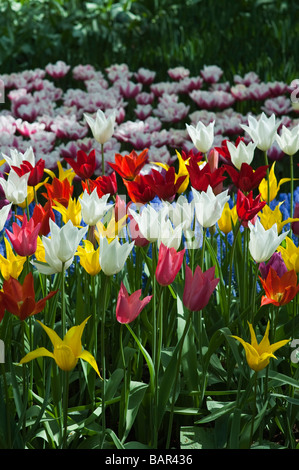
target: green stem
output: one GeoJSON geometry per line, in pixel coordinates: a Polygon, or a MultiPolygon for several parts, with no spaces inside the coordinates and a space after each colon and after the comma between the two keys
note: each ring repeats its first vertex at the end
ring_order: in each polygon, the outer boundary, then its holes
{"type": "Polygon", "coordinates": [[[252,292],[252,314],[251,323],[253,324],[255,313],[255,308],[256,290],[257,280],[259,267],[259,263],[256,263],[255,270],[253,285],[252,292]]]}
{"type": "Polygon", "coordinates": [[[169,419],[168,430],[167,436],[166,449],[169,449],[171,437],[173,420],[175,401],[176,392],[179,373],[180,369],[182,353],[184,344],[185,338],[189,329],[190,324],[192,317],[193,313],[190,309],[185,325],[182,336],[180,340],[180,346],[176,370],[173,392],[171,407],[170,415],[169,419]]]}
{"type": "Polygon", "coordinates": [[[231,300],[232,280],[233,260],[236,243],[239,230],[240,230],[241,222],[239,222],[235,231],[234,236],[233,243],[230,252],[230,262],[229,281],[228,298],[228,302],[227,306],[228,310],[227,315],[227,324],[229,320],[229,316],[231,305],[230,306],[231,300]]]}
{"type": "Polygon", "coordinates": [[[255,371],[254,374],[255,374],[254,381],[254,395],[253,408],[251,424],[250,438],[249,443],[249,448],[251,447],[253,438],[254,424],[256,413],[256,404],[257,386],[257,378],[258,372],[255,371]]]}
{"type": "MultiPolygon", "coordinates": [[[[270,176],[269,178],[270,172],[268,167],[267,170],[267,204],[270,205],[270,176]]],[[[264,152],[265,165],[269,166],[268,165],[268,160],[267,151],[264,152]]]]}
{"type": "MultiPolygon", "coordinates": [[[[294,176],[293,159],[293,155],[290,155],[290,180],[291,178],[290,185],[291,185],[290,192],[290,217],[293,218],[294,210],[294,176]]],[[[292,237],[292,231],[290,226],[290,235],[288,236],[292,237]]]]}
{"type": "Polygon", "coordinates": [[[63,371],[63,433],[62,448],[65,449],[67,448],[67,427],[68,409],[68,405],[69,385],[69,371],[63,371]]]}
{"type": "Polygon", "coordinates": [[[202,243],[201,260],[201,269],[203,272],[204,268],[204,258],[205,248],[206,236],[206,232],[207,230],[204,226],[203,229],[203,239],[202,243]]]}
{"type": "Polygon", "coordinates": [[[104,150],[104,144],[101,144],[101,148],[102,164],[102,176],[106,175],[105,174],[105,165],[104,150]]]}
{"type": "Polygon", "coordinates": [[[104,299],[102,312],[101,325],[101,353],[102,375],[103,380],[102,383],[102,439],[102,443],[101,447],[103,447],[106,429],[106,408],[105,404],[106,396],[105,398],[106,390],[106,369],[105,346],[105,325],[106,309],[108,294],[108,284],[109,280],[107,276],[105,276],[103,272],[102,274],[104,277],[104,286],[103,290],[104,294],[104,299]]]}
{"type": "Polygon", "coordinates": [[[62,265],[61,278],[61,321],[62,339],[63,339],[66,333],[66,318],[65,299],[65,264],[63,261],[62,265]]]}

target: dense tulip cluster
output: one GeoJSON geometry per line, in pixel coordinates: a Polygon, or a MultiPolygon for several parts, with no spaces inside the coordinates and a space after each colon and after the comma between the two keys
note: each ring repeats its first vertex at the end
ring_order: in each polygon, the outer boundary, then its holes
{"type": "MultiPolygon", "coordinates": [[[[7,91],[8,108],[0,112],[0,150],[2,158],[0,225],[2,236],[0,310],[0,337],[13,344],[23,335],[20,348],[14,347],[6,372],[15,374],[15,364],[22,364],[24,377],[23,399],[27,406],[27,380],[31,380],[28,407],[37,399],[50,357],[58,367],[51,380],[57,406],[57,374],[63,373],[62,393],[63,423],[57,407],[52,416],[59,424],[59,445],[67,446],[68,422],[73,430],[80,419],[69,411],[70,390],[74,390],[75,400],[88,400],[90,422],[100,416],[92,429],[78,424],[84,436],[98,432],[101,446],[105,444],[107,408],[120,401],[118,427],[113,430],[114,442],[124,445],[139,411],[141,421],[149,420],[150,426],[139,439],[150,448],[157,448],[159,432],[168,422],[167,447],[171,437],[171,424],[177,411],[175,402],[192,403],[192,414],[211,416],[219,406],[210,406],[215,391],[237,390],[238,417],[248,412],[240,391],[246,388],[251,393],[251,369],[256,375],[272,367],[270,374],[280,371],[280,380],[295,388],[286,345],[299,334],[297,301],[299,264],[298,241],[298,213],[299,195],[296,190],[293,159],[299,147],[299,126],[295,108],[288,109],[288,115],[276,115],[267,108],[257,116],[240,112],[246,104],[245,96],[261,100],[254,83],[236,76],[234,84],[223,91],[219,82],[223,72],[217,67],[204,67],[199,77],[189,77],[188,70],[178,67],[169,71],[170,82],[154,83],[155,74],[143,68],[134,75],[124,63],[106,69],[107,76],[90,66],[64,67],[64,75],[72,72],[72,79],[85,86],[63,91],[58,85],[60,77],[50,65],[44,70],[33,71],[29,78],[23,73],[23,88],[17,88],[19,75],[1,76],[7,91]],[[290,174],[277,180],[280,160],[290,162],[290,174]],[[280,193],[282,183],[290,186],[290,197],[280,193]],[[53,347],[51,351],[39,327],[47,333],[53,347]],[[244,345],[244,356],[234,339],[244,345]],[[136,120],[124,119],[129,114],[138,116],[136,120]],[[251,342],[246,342],[249,324],[251,342]],[[76,369],[80,358],[82,367],[83,372],[76,369]],[[258,344],[256,334],[264,336],[258,344]],[[280,356],[272,354],[282,347],[280,356]]],[[[286,97],[288,86],[276,90],[275,83],[268,86],[267,98],[286,97]]],[[[250,448],[255,430],[254,425],[250,437],[246,445],[250,448]]]]}

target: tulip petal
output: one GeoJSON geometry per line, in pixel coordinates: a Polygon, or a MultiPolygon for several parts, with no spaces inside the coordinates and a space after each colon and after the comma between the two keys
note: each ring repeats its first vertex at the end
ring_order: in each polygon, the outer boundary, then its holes
{"type": "Polygon", "coordinates": [[[46,348],[42,347],[30,352],[20,360],[20,364],[23,364],[28,362],[36,358],[43,357],[50,357],[54,359],[54,354],[47,350],[46,348]]]}

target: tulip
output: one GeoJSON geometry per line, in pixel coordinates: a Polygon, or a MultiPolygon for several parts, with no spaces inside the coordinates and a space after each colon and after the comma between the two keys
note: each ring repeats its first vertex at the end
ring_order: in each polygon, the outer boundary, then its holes
{"type": "Polygon", "coordinates": [[[209,164],[199,163],[191,157],[186,167],[189,174],[190,183],[192,187],[198,191],[207,191],[208,186],[212,187],[214,193],[218,192],[217,190],[222,183],[226,178],[223,174],[225,170],[225,166],[212,170],[209,164]]]}
{"type": "Polygon", "coordinates": [[[227,147],[230,154],[231,160],[231,161],[236,168],[240,170],[243,163],[247,163],[247,165],[250,165],[254,157],[254,153],[257,145],[250,141],[247,145],[242,141],[241,140],[238,146],[233,145],[231,142],[227,141],[227,147]]]}
{"type": "Polygon", "coordinates": [[[186,177],[185,175],[177,177],[176,176],[174,167],[169,167],[165,174],[153,169],[150,174],[143,176],[146,183],[152,190],[156,196],[163,200],[169,201],[173,200],[177,192],[181,186],[186,177]]]}
{"type": "Polygon", "coordinates": [[[257,170],[253,170],[249,164],[243,162],[239,171],[232,166],[228,165],[224,165],[225,169],[230,176],[234,185],[240,190],[245,193],[247,193],[258,187],[261,182],[266,175],[268,166],[267,165],[258,167],[257,170]]]}
{"type": "Polygon", "coordinates": [[[174,204],[170,204],[169,202],[165,202],[165,204],[168,209],[168,214],[175,227],[182,225],[184,230],[190,229],[193,223],[194,217],[194,199],[190,203],[184,195],[180,195],[174,204]]]}
{"type": "Polygon", "coordinates": [[[274,269],[270,266],[268,274],[265,280],[260,277],[260,279],[266,295],[262,297],[261,302],[261,306],[271,304],[278,306],[285,305],[292,301],[297,294],[299,290],[299,284],[297,284],[297,275],[294,269],[286,272],[280,277],[274,269]]]}
{"type": "Polygon", "coordinates": [[[247,197],[241,192],[243,191],[238,190],[236,208],[239,220],[244,227],[248,227],[248,221],[255,222],[258,213],[262,210],[266,203],[265,201],[260,201],[260,194],[253,200],[253,194],[251,190],[247,197]]]}
{"type": "Polygon", "coordinates": [[[89,179],[85,181],[82,181],[82,185],[83,191],[86,190],[90,195],[96,187],[99,198],[106,194],[113,195],[117,192],[117,184],[116,175],[114,171],[111,175],[103,175],[98,177],[94,180],[89,179]]]}
{"type": "Polygon", "coordinates": [[[276,140],[279,146],[284,153],[290,156],[296,154],[299,149],[299,125],[296,126],[291,129],[289,129],[285,126],[283,124],[281,134],[277,134],[276,136],[276,140]]]}
{"type": "Polygon", "coordinates": [[[21,164],[20,167],[14,166],[11,167],[18,175],[20,177],[25,174],[29,173],[28,182],[28,186],[32,186],[32,187],[36,186],[40,183],[43,176],[45,165],[45,160],[41,159],[33,166],[29,161],[24,160],[21,164]]]}
{"type": "Polygon", "coordinates": [[[109,244],[108,239],[100,235],[100,249],[99,260],[102,270],[107,276],[111,276],[118,273],[122,270],[127,259],[134,246],[134,242],[121,244],[117,235],[109,244]]]}
{"type": "Polygon", "coordinates": [[[73,199],[70,196],[67,207],[57,201],[56,200],[53,206],[52,206],[54,210],[58,211],[62,216],[62,220],[65,225],[69,220],[70,220],[74,226],[79,227],[81,226],[82,216],[81,209],[81,205],[79,200],[73,199]]]}
{"type": "Polygon", "coordinates": [[[124,180],[123,181],[128,193],[128,195],[132,202],[137,203],[143,203],[145,204],[151,202],[155,197],[155,192],[152,188],[146,181],[145,175],[140,174],[135,177],[134,181],[124,180]]]}
{"type": "Polygon", "coordinates": [[[274,113],[268,118],[263,111],[259,120],[256,120],[253,116],[249,115],[248,118],[248,126],[240,123],[240,127],[248,133],[257,147],[264,152],[270,149],[276,137],[276,132],[281,122],[275,123],[275,115],[274,113]]]}
{"type": "Polygon", "coordinates": [[[189,135],[196,149],[201,152],[205,154],[212,146],[214,139],[214,130],[215,120],[206,126],[200,121],[199,121],[195,127],[191,125],[186,124],[186,128],[189,135]]]}
{"type": "Polygon", "coordinates": [[[4,240],[6,251],[6,258],[0,253],[0,270],[2,275],[5,280],[9,279],[11,277],[18,279],[23,269],[24,264],[26,260],[26,257],[15,255],[9,242],[7,238],[4,238],[4,240]]]}
{"type": "Polygon", "coordinates": [[[44,308],[47,300],[54,296],[58,291],[52,291],[45,297],[36,302],[35,300],[34,281],[32,273],[30,271],[26,276],[22,285],[17,279],[12,277],[4,281],[2,291],[0,291],[0,321],[2,320],[5,310],[18,317],[22,321],[29,317],[40,313],[44,308]]]}
{"type": "Polygon", "coordinates": [[[44,274],[53,274],[58,272],[62,272],[63,266],[65,270],[71,265],[76,251],[81,239],[82,239],[88,230],[87,226],[80,229],[76,229],[70,220],[61,229],[50,218],[50,227],[51,237],[49,238],[43,236],[42,239],[45,251],[45,256],[46,264],[36,261],[32,263],[38,270],[40,272],[44,274]]]}
{"type": "Polygon", "coordinates": [[[192,311],[199,311],[206,307],[214,290],[219,282],[219,278],[215,278],[215,266],[213,266],[203,273],[200,266],[196,267],[194,274],[192,274],[192,271],[188,265],[186,265],[185,278],[185,283],[183,297],[183,303],[185,307],[192,311]]]}
{"type": "Polygon", "coordinates": [[[12,168],[9,172],[7,180],[0,178],[0,184],[2,187],[6,198],[10,203],[15,204],[19,204],[25,201],[27,194],[27,190],[29,174],[28,172],[20,177],[18,175],[12,168]]]}
{"type": "Polygon", "coordinates": [[[278,233],[280,233],[285,225],[299,220],[299,219],[293,218],[288,217],[287,219],[283,220],[282,219],[282,214],[280,210],[280,206],[284,203],[280,202],[273,210],[267,205],[265,205],[259,215],[260,216],[260,220],[263,226],[266,230],[270,228],[276,223],[277,225],[277,229],[278,233]]]}
{"type": "Polygon", "coordinates": [[[207,228],[213,226],[218,221],[222,214],[225,203],[229,200],[228,190],[223,191],[217,195],[214,194],[211,186],[208,186],[207,191],[199,192],[192,187],[192,192],[194,197],[195,211],[196,217],[199,223],[202,227],[207,228]]]}
{"type": "Polygon", "coordinates": [[[88,240],[83,240],[84,247],[79,245],[76,253],[74,254],[79,256],[81,265],[89,275],[94,276],[98,274],[102,270],[99,261],[99,248],[95,249],[93,243],[88,240]]]}
{"type": "Polygon", "coordinates": [[[277,229],[277,224],[274,224],[269,230],[265,230],[261,223],[259,219],[257,219],[254,226],[251,222],[248,222],[248,226],[250,231],[249,250],[252,257],[256,263],[260,263],[269,260],[278,247],[281,243],[286,237],[289,231],[284,232],[278,236],[277,229]]]}
{"type": "Polygon", "coordinates": [[[34,220],[31,218],[28,223],[26,214],[23,217],[21,228],[15,221],[12,225],[13,232],[11,232],[6,229],[6,233],[11,242],[14,249],[17,254],[21,256],[26,257],[32,256],[35,252],[37,247],[37,238],[41,224],[39,223],[35,224],[34,220]]]}
{"type": "Polygon", "coordinates": [[[47,201],[45,205],[43,206],[40,204],[36,204],[33,211],[32,218],[36,226],[40,222],[39,236],[45,235],[46,237],[50,231],[49,221],[50,217],[55,223],[55,217],[54,213],[52,209],[51,201],[47,201]]]}
{"type": "Polygon", "coordinates": [[[98,242],[101,235],[107,239],[109,243],[117,236],[119,235],[122,229],[126,224],[127,219],[127,215],[116,221],[115,217],[116,216],[112,214],[112,216],[108,223],[109,224],[106,224],[100,221],[96,224],[94,235],[98,242]]]}
{"type": "Polygon", "coordinates": [[[176,248],[170,247],[170,248],[165,245],[161,243],[159,248],[159,252],[157,265],[155,275],[158,283],[163,286],[167,286],[171,284],[175,279],[178,273],[181,268],[185,252],[185,248],[181,251],[177,252],[176,248]]]}
{"type": "Polygon", "coordinates": [[[101,197],[100,198],[97,192],[97,189],[95,188],[90,195],[86,190],[85,190],[79,200],[81,205],[82,213],[82,218],[86,224],[92,226],[96,225],[105,214],[113,205],[107,203],[109,198],[110,194],[106,194],[101,197]]]}
{"type": "Polygon", "coordinates": [[[136,319],[144,308],[150,301],[152,297],[152,295],[146,297],[142,300],[140,300],[141,292],[141,288],[130,295],[129,295],[122,281],[120,289],[118,296],[116,308],[116,318],[119,323],[124,324],[130,323],[136,319]]]}
{"type": "Polygon", "coordinates": [[[72,197],[74,186],[72,186],[68,178],[61,180],[55,177],[52,182],[52,184],[46,183],[45,185],[47,192],[42,194],[45,198],[53,202],[57,201],[61,204],[66,208],[68,204],[70,197],[72,197]]]}
{"type": "Polygon", "coordinates": [[[96,169],[96,165],[95,150],[92,150],[88,155],[82,150],[77,150],[77,158],[76,160],[70,157],[64,157],[64,160],[72,167],[76,174],[78,176],[83,179],[88,179],[92,177],[96,169]]]}
{"type": "Polygon", "coordinates": [[[260,182],[259,187],[259,191],[261,195],[261,198],[268,203],[275,199],[277,195],[280,190],[281,185],[292,180],[289,178],[283,178],[280,180],[278,184],[277,185],[277,181],[274,170],[276,161],[275,163],[274,161],[269,172],[269,177],[268,181],[265,178],[260,182]],[[269,180],[269,201],[268,198],[268,182],[269,180]]]}
{"type": "Polygon", "coordinates": [[[288,270],[292,270],[293,268],[298,274],[299,272],[299,247],[297,247],[291,238],[287,237],[286,236],[285,242],[286,240],[285,246],[278,246],[277,251],[279,251],[280,252],[288,270]]]}
{"type": "Polygon", "coordinates": [[[274,252],[269,261],[267,264],[264,262],[260,263],[259,267],[259,271],[260,271],[262,279],[266,278],[271,266],[273,270],[274,269],[279,277],[283,277],[281,276],[288,271],[288,270],[283,260],[282,256],[280,252],[274,252]]]}
{"type": "Polygon", "coordinates": [[[233,227],[233,223],[235,225],[237,221],[238,217],[237,215],[236,206],[234,206],[231,210],[228,202],[226,202],[221,216],[218,220],[218,226],[221,231],[225,234],[227,234],[231,232],[233,227]]]}
{"type": "Polygon", "coordinates": [[[144,149],[139,155],[133,150],[129,155],[122,156],[121,154],[115,153],[115,163],[108,162],[109,166],[113,169],[123,178],[127,180],[133,180],[140,172],[143,167],[148,161],[148,149],[144,149]]]}
{"type": "Polygon", "coordinates": [[[159,247],[161,243],[162,243],[168,247],[168,248],[172,247],[176,250],[178,250],[180,246],[182,238],[182,234],[183,224],[178,225],[177,227],[173,228],[171,221],[167,219],[164,224],[161,225],[161,227],[157,242],[158,247],[159,247]]]}
{"type": "Polygon", "coordinates": [[[95,119],[87,113],[84,113],[85,120],[89,126],[96,141],[103,145],[106,142],[112,137],[114,130],[116,115],[115,111],[110,114],[108,118],[107,118],[102,110],[98,109],[95,119]]]}
{"type": "Polygon", "coordinates": [[[299,236],[299,221],[296,220],[298,217],[299,219],[299,203],[297,203],[295,204],[294,213],[294,218],[296,221],[293,221],[291,225],[291,228],[294,235],[299,236]]]}
{"type": "Polygon", "coordinates": [[[282,347],[291,340],[283,340],[270,345],[269,338],[268,339],[269,334],[270,322],[268,321],[264,337],[258,345],[256,337],[252,324],[248,323],[249,325],[251,336],[251,344],[245,341],[237,336],[232,335],[232,337],[236,339],[241,343],[245,350],[246,358],[248,364],[251,369],[257,372],[262,370],[268,366],[271,357],[276,358],[273,353],[278,349],[282,347]]]}
{"type": "Polygon", "coordinates": [[[12,203],[9,203],[5,205],[0,209],[0,232],[2,231],[7,221],[9,214],[10,211],[12,206],[12,203]]]}
{"type": "Polygon", "coordinates": [[[63,341],[54,330],[37,321],[42,327],[50,338],[54,349],[53,352],[48,351],[46,348],[42,347],[28,353],[26,356],[21,359],[20,364],[27,363],[32,360],[41,357],[50,357],[54,359],[59,368],[65,371],[70,371],[74,369],[79,359],[81,359],[89,363],[100,377],[101,377],[94,357],[86,350],[82,349],[82,345],[81,340],[84,328],[86,323],[90,317],[87,317],[80,325],[72,327],[64,336],[63,341]]]}
{"type": "Polygon", "coordinates": [[[131,209],[129,209],[129,212],[134,219],[138,225],[141,233],[145,239],[152,243],[157,241],[159,237],[161,229],[162,224],[164,224],[166,220],[167,213],[167,209],[164,205],[161,210],[155,210],[151,204],[145,206],[139,214],[131,209]]]}

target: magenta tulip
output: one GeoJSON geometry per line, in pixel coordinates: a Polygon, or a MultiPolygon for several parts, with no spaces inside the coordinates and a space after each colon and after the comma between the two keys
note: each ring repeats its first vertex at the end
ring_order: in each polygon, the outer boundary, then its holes
{"type": "Polygon", "coordinates": [[[219,278],[215,278],[215,265],[207,270],[208,271],[202,272],[200,266],[197,266],[193,275],[191,270],[189,266],[186,266],[185,277],[185,284],[183,296],[183,303],[189,310],[194,311],[198,311],[203,309],[207,305],[214,290],[219,282],[219,278]]]}
{"type": "Polygon", "coordinates": [[[116,318],[119,323],[126,324],[131,322],[136,319],[143,309],[151,300],[152,296],[148,296],[141,300],[140,301],[141,293],[141,288],[130,295],[129,295],[122,281],[120,289],[118,296],[116,308],[116,318]]]}
{"type": "Polygon", "coordinates": [[[24,215],[22,221],[22,226],[19,226],[15,221],[12,225],[13,232],[11,233],[6,228],[6,233],[11,242],[14,249],[17,254],[25,257],[30,256],[34,254],[37,248],[37,239],[40,229],[41,223],[37,223],[36,226],[33,217],[28,222],[26,214],[24,215]]]}
{"type": "Polygon", "coordinates": [[[172,247],[169,248],[161,242],[160,246],[159,251],[158,261],[155,275],[158,283],[163,286],[167,286],[171,284],[174,280],[182,266],[183,258],[185,253],[185,249],[179,252],[178,252],[172,247]]]}

